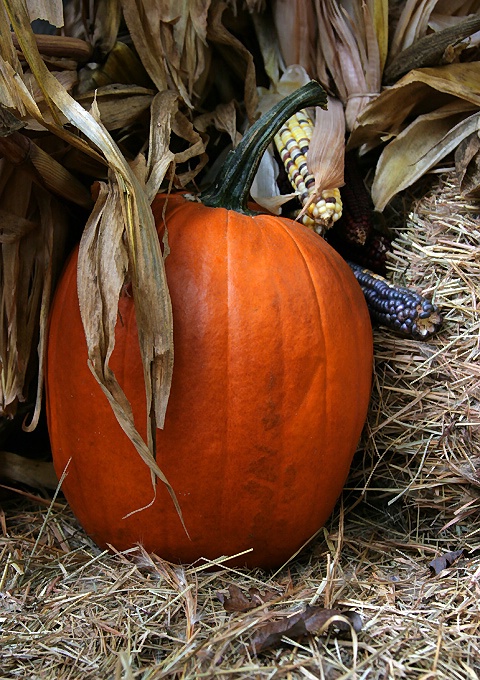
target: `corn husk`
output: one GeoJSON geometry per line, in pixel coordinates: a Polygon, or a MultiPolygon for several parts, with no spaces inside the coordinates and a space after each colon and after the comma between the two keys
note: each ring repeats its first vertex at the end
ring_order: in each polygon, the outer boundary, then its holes
{"type": "Polygon", "coordinates": [[[480,3],[476,0],[466,2],[462,0],[452,2],[448,0],[407,0],[398,19],[392,39],[389,51],[389,57],[392,61],[399,53],[408,48],[429,32],[439,30],[448,26],[454,26],[462,21],[466,16],[475,14],[480,8],[480,3]]]}
{"type": "MultiPolygon", "coordinates": [[[[341,187],[344,183],[345,129],[345,120],[342,103],[329,96],[327,110],[316,107],[311,112],[315,125],[307,157],[309,170],[315,178],[315,187],[309,202],[313,202],[323,190],[341,187]]],[[[297,192],[281,194],[277,182],[279,171],[272,147],[264,155],[251,188],[251,195],[258,204],[274,214],[281,214],[281,207],[299,193],[297,192]]],[[[311,80],[303,67],[299,65],[290,65],[285,71],[277,83],[273,83],[269,90],[259,88],[259,97],[258,110],[263,113],[268,110],[284,97],[311,80]]],[[[302,210],[299,217],[308,209],[308,203],[302,210]]]]}
{"type": "Polygon", "coordinates": [[[64,246],[67,229],[67,214],[50,193],[36,184],[28,173],[20,171],[6,160],[2,160],[0,166],[0,212],[2,224],[2,234],[0,238],[0,360],[2,367],[2,379],[0,383],[0,416],[14,418],[20,404],[31,398],[35,405],[33,416],[27,429],[33,429],[38,422],[42,401],[43,369],[46,346],[46,331],[51,291],[55,276],[61,267],[64,256],[64,246]]]}
{"type": "Polygon", "coordinates": [[[457,147],[462,140],[475,130],[478,123],[476,113],[480,105],[480,62],[448,64],[442,67],[414,70],[389,89],[385,90],[362,114],[349,140],[349,148],[360,147],[362,151],[367,151],[385,141],[389,142],[382,154],[377,165],[372,189],[376,210],[382,210],[395,194],[411,185],[457,147]],[[415,116],[426,109],[427,113],[415,116]],[[407,125],[408,118],[414,121],[407,125]]]}
{"type": "Polygon", "coordinates": [[[387,5],[385,1],[372,0],[363,4],[316,0],[315,4],[320,35],[322,39],[317,42],[316,72],[313,77],[318,77],[324,86],[335,92],[345,107],[346,125],[348,130],[352,130],[360,113],[380,91],[383,67],[385,63],[388,32],[388,21],[387,5]],[[328,74],[328,82],[324,81],[324,74],[328,74]]]}
{"type": "Polygon", "coordinates": [[[372,187],[372,197],[376,211],[382,211],[393,196],[410,186],[450,153],[455,150],[464,139],[480,130],[480,114],[477,110],[471,115],[472,106],[461,102],[454,102],[431,113],[420,116],[391,142],[387,146],[379,158],[372,187]]]}
{"type": "Polygon", "coordinates": [[[136,49],[150,77],[159,91],[165,90],[170,86],[174,88],[187,104],[192,105],[195,84],[205,68],[206,60],[206,47],[207,15],[210,3],[202,0],[175,2],[163,0],[153,4],[147,0],[121,0],[124,17],[136,49]],[[158,58],[159,51],[163,58],[158,58]]]}
{"type": "Polygon", "coordinates": [[[295,3],[288,0],[274,0],[272,7],[273,20],[281,53],[286,66],[297,64],[301,66],[310,74],[314,73],[315,47],[318,36],[314,6],[311,0],[299,0],[295,3]]]}

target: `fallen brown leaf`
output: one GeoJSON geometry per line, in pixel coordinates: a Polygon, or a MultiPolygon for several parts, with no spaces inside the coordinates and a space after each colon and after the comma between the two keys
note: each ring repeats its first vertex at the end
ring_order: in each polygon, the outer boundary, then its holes
{"type": "Polygon", "coordinates": [[[458,559],[462,557],[466,557],[468,553],[466,549],[463,549],[455,551],[451,551],[437,557],[429,563],[429,567],[433,575],[438,575],[445,569],[453,565],[458,559]]]}
{"type": "Polygon", "coordinates": [[[259,589],[251,587],[248,591],[248,597],[235,583],[228,586],[228,597],[220,592],[216,595],[223,605],[226,612],[245,612],[253,609],[265,603],[273,600],[278,597],[278,593],[267,590],[263,595],[259,589]]]}
{"type": "Polygon", "coordinates": [[[480,141],[478,133],[473,133],[462,140],[455,151],[455,166],[457,178],[462,194],[477,194],[480,190],[480,141]]]}
{"type": "Polygon", "coordinates": [[[340,631],[352,630],[356,633],[362,629],[362,623],[360,615],[353,611],[343,611],[332,609],[326,609],[316,606],[307,606],[304,610],[295,614],[284,616],[268,623],[257,629],[250,642],[250,652],[257,654],[267,649],[280,646],[284,637],[298,639],[310,634],[319,635],[323,633],[334,623],[340,631]]]}

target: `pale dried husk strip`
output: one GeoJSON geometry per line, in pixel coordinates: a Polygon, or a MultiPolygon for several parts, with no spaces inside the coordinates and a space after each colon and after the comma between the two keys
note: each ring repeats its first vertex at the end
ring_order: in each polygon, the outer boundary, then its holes
{"type": "Polygon", "coordinates": [[[316,72],[314,75],[330,90],[336,91],[345,108],[346,125],[348,130],[352,130],[360,113],[380,91],[382,69],[386,56],[387,15],[385,3],[381,1],[350,5],[329,0],[314,0],[321,39],[317,44],[316,72]],[[321,79],[328,71],[331,81],[325,84],[321,79]]]}
{"type": "Polygon", "coordinates": [[[274,0],[272,6],[274,22],[278,41],[285,65],[300,65],[311,75],[314,69],[315,47],[318,36],[314,6],[311,0],[299,0],[295,3],[288,0],[274,0]]]}
{"type": "Polygon", "coordinates": [[[315,125],[307,156],[308,167],[315,180],[315,192],[344,186],[345,142],[345,120],[343,107],[340,101],[332,97],[328,97],[328,106],[326,110],[315,106],[315,125]]]}

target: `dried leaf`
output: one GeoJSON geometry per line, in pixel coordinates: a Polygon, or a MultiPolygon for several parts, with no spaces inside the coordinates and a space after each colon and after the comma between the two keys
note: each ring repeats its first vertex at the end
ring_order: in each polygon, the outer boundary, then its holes
{"type": "Polygon", "coordinates": [[[34,184],[27,173],[21,172],[3,160],[0,174],[1,186],[0,204],[2,212],[2,234],[0,238],[0,360],[1,370],[0,393],[0,412],[1,416],[14,417],[20,402],[24,402],[31,391],[30,380],[38,375],[37,394],[33,423],[38,421],[42,397],[43,365],[45,350],[45,336],[53,275],[64,255],[63,248],[67,227],[65,213],[50,194],[34,184]],[[39,354],[38,372],[31,369],[35,366],[35,347],[39,354]]]}
{"type": "Polygon", "coordinates": [[[121,0],[125,20],[137,51],[145,68],[159,91],[170,89],[172,85],[187,104],[191,106],[195,83],[205,70],[207,51],[206,35],[207,29],[207,18],[210,0],[183,0],[179,3],[172,0],[163,0],[153,3],[148,0],[121,0]]]}
{"type": "Polygon", "coordinates": [[[384,73],[384,79],[386,83],[392,83],[412,69],[439,65],[443,63],[444,55],[463,39],[480,30],[480,16],[473,15],[458,23],[418,39],[411,45],[398,54],[389,64],[384,73]]]}
{"type": "Polygon", "coordinates": [[[91,106],[95,97],[101,120],[106,130],[110,131],[125,128],[132,124],[151,106],[154,95],[154,91],[146,88],[129,85],[109,85],[96,89],[94,95],[90,93],[77,96],[76,100],[88,110],[91,106]]]}
{"type": "MultiPolygon", "coordinates": [[[[17,90],[28,112],[54,134],[99,159],[98,149],[104,155],[113,175],[110,185],[111,195],[109,199],[104,196],[93,214],[90,227],[84,235],[80,261],[84,272],[100,272],[99,285],[90,301],[84,288],[94,280],[88,275],[79,277],[79,294],[84,326],[88,326],[88,340],[89,363],[119,422],[152,472],[166,484],[181,518],[180,510],[173,491],[155,461],[155,433],[157,427],[163,427],[173,371],[173,321],[163,259],[152,212],[145,193],[119,149],[96,116],[88,112],[68,94],[46,67],[40,55],[22,0],[3,0],[19,43],[52,114],[52,123],[46,121],[22,80],[15,74],[17,90]],[[126,276],[127,269],[131,278],[137,321],[139,343],[143,366],[148,419],[146,445],[134,427],[128,403],[108,365],[114,344],[114,328],[117,314],[120,279],[126,276]],[[61,125],[59,113],[84,134],[88,142],[61,125]],[[98,225],[103,239],[96,238],[98,225]],[[105,233],[102,229],[111,229],[111,234],[105,233]],[[99,302],[100,288],[104,298],[99,302]],[[111,253],[115,243],[116,254],[111,253]]],[[[5,15],[0,15],[0,28],[5,29],[5,15]]]]}
{"type": "Polygon", "coordinates": [[[175,114],[172,118],[172,131],[179,137],[190,143],[186,149],[175,154],[175,163],[178,167],[179,164],[186,163],[197,157],[197,164],[193,167],[188,163],[188,170],[180,173],[176,171],[175,178],[175,183],[178,188],[182,188],[192,181],[208,161],[208,157],[205,151],[206,147],[206,142],[195,128],[189,117],[182,113],[177,107],[175,114]]]}
{"type": "Polygon", "coordinates": [[[389,4],[388,0],[374,0],[373,5],[370,9],[373,18],[374,32],[376,36],[378,45],[380,66],[380,73],[382,73],[387,59],[388,51],[389,34],[388,27],[388,19],[389,4]]]}
{"type": "Polygon", "coordinates": [[[316,76],[330,91],[336,91],[345,108],[347,130],[353,129],[360,113],[380,91],[381,71],[385,56],[386,36],[387,29],[385,7],[371,0],[363,3],[336,2],[332,0],[315,0],[315,4],[321,39],[317,41],[316,76]],[[323,76],[327,71],[331,78],[330,83],[325,83],[323,76]]]}
{"type": "MultiPolygon", "coordinates": [[[[148,447],[135,427],[131,406],[108,363],[115,347],[115,329],[118,311],[118,300],[125,281],[131,260],[123,236],[124,232],[123,205],[120,189],[117,183],[112,179],[109,184],[99,183],[98,197],[81,239],[78,262],[78,291],[80,310],[85,331],[89,358],[89,367],[109,402],[120,425],[154,475],[166,485],[180,517],[181,511],[173,489],[156,463],[152,453],[153,447],[151,440],[155,435],[155,419],[150,423],[148,447]]],[[[150,347],[150,385],[146,384],[147,404],[152,404],[152,387],[158,391],[159,385],[155,383],[162,379],[165,372],[170,370],[167,347],[150,347]],[[161,365],[155,365],[156,357],[151,355],[155,350],[161,365]]],[[[136,309],[140,345],[144,350],[157,319],[143,316],[138,305],[136,309]]],[[[140,258],[135,262],[138,268],[145,266],[145,258],[140,258]]],[[[143,508],[135,508],[134,513],[143,508]]],[[[136,210],[133,202],[131,209],[136,210]]]]}
{"type": "Polygon", "coordinates": [[[389,52],[390,59],[413,44],[419,38],[425,35],[427,30],[430,15],[438,1],[436,0],[407,0],[403,7],[393,35],[389,52]]]}
{"type": "Polygon", "coordinates": [[[460,558],[468,556],[468,552],[465,548],[460,550],[444,553],[443,555],[437,557],[429,563],[429,567],[433,575],[439,575],[443,570],[448,568],[454,564],[460,558]]]}
{"type": "Polygon", "coordinates": [[[348,143],[348,148],[361,147],[365,150],[369,150],[389,138],[398,135],[405,126],[405,122],[417,114],[432,111],[447,103],[452,98],[459,98],[480,108],[480,61],[471,63],[451,64],[436,68],[428,68],[411,71],[393,86],[383,91],[363,112],[358,119],[356,127],[351,134],[348,143]]]}
{"type": "MultiPolygon", "coordinates": [[[[106,55],[110,53],[117,41],[118,32],[122,16],[122,12],[121,5],[119,0],[102,0],[102,2],[96,3],[93,9],[95,13],[93,20],[90,24],[93,28],[93,33],[91,42],[100,53],[102,55],[106,55]]],[[[83,17],[87,10],[82,6],[82,11],[83,17]]],[[[84,19],[83,23],[88,25],[88,22],[84,19]]]]}
{"type": "Polygon", "coordinates": [[[468,115],[472,107],[464,102],[460,101],[443,107],[432,113],[420,116],[400,134],[386,146],[378,161],[371,192],[376,211],[382,211],[394,195],[411,185],[432,168],[440,160],[455,149],[463,139],[478,129],[480,114],[468,115]]]}
{"type": "Polygon", "coordinates": [[[270,12],[254,12],[252,18],[256,35],[259,45],[265,70],[271,82],[277,82],[285,65],[281,53],[276,28],[273,21],[270,12]]]}
{"type": "Polygon", "coordinates": [[[209,125],[215,127],[218,131],[228,133],[233,147],[237,145],[241,137],[240,133],[237,130],[237,119],[235,102],[233,100],[228,103],[222,103],[216,106],[214,110],[196,117],[194,121],[194,128],[202,132],[206,133],[209,125]]]}
{"type": "Polygon", "coordinates": [[[13,214],[1,208],[0,209],[0,243],[14,243],[26,235],[35,228],[38,228],[38,223],[13,214]]]}
{"type": "Polygon", "coordinates": [[[30,20],[33,21],[36,19],[42,19],[59,28],[64,25],[63,16],[63,5],[62,0],[25,0],[30,20]]]}
{"type": "Polygon", "coordinates": [[[52,462],[45,462],[36,460],[10,452],[4,451],[0,451],[0,477],[6,478],[21,484],[25,484],[34,488],[56,489],[58,485],[58,480],[55,473],[52,462]]]}
{"type": "Polygon", "coordinates": [[[235,584],[228,585],[228,598],[221,592],[217,593],[217,597],[223,604],[225,611],[230,612],[244,612],[249,611],[267,602],[278,599],[278,593],[266,590],[263,594],[256,588],[250,588],[248,591],[249,596],[245,595],[243,591],[235,584]]]}
{"type": "Polygon", "coordinates": [[[90,208],[92,204],[90,193],[86,187],[69,172],[57,161],[52,156],[48,154],[31,139],[25,135],[14,131],[12,134],[6,137],[0,137],[0,151],[4,158],[8,159],[11,163],[20,167],[23,172],[27,172],[35,182],[46,188],[61,197],[85,208],[90,208]]]}
{"type": "Polygon", "coordinates": [[[468,195],[478,194],[480,191],[480,139],[478,131],[470,135],[461,141],[455,152],[455,166],[457,179],[462,193],[468,195]]]}
{"type": "Polygon", "coordinates": [[[256,85],[256,78],[255,67],[253,57],[249,50],[231,33],[227,29],[222,22],[222,16],[227,7],[226,2],[218,2],[213,5],[210,13],[207,34],[208,39],[212,42],[226,47],[232,50],[235,55],[235,63],[242,73],[242,77],[244,84],[244,103],[248,117],[251,123],[254,119],[258,99],[256,85]]]}
{"type": "Polygon", "coordinates": [[[146,191],[149,202],[151,202],[159,190],[168,168],[175,158],[169,147],[172,117],[178,109],[178,95],[172,92],[166,91],[156,95],[152,103],[149,142],[149,152],[145,175],[146,191]]]}
{"type": "Polygon", "coordinates": [[[355,634],[361,630],[363,624],[360,617],[356,612],[327,609],[312,605],[301,612],[291,615],[285,615],[262,626],[255,631],[250,643],[250,649],[252,653],[257,654],[271,648],[281,646],[285,637],[296,640],[308,635],[321,635],[333,624],[341,631],[350,630],[355,634]]]}

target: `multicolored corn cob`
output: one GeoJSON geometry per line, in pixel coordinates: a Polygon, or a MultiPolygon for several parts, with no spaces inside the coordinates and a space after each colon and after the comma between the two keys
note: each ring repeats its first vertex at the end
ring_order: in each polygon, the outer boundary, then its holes
{"type": "Polygon", "coordinates": [[[303,208],[296,216],[304,225],[313,229],[321,235],[339,219],[342,213],[342,203],[339,188],[323,190],[317,193],[315,189],[315,179],[308,169],[307,157],[314,126],[313,122],[305,110],[301,110],[289,119],[280,129],[274,138],[275,145],[286,170],[291,185],[297,191],[303,208]]]}
{"type": "Polygon", "coordinates": [[[416,339],[428,340],[440,327],[442,320],[439,312],[432,302],[411,289],[398,286],[391,283],[383,277],[369,270],[349,261],[350,266],[363,291],[371,316],[377,322],[416,339]]]}

